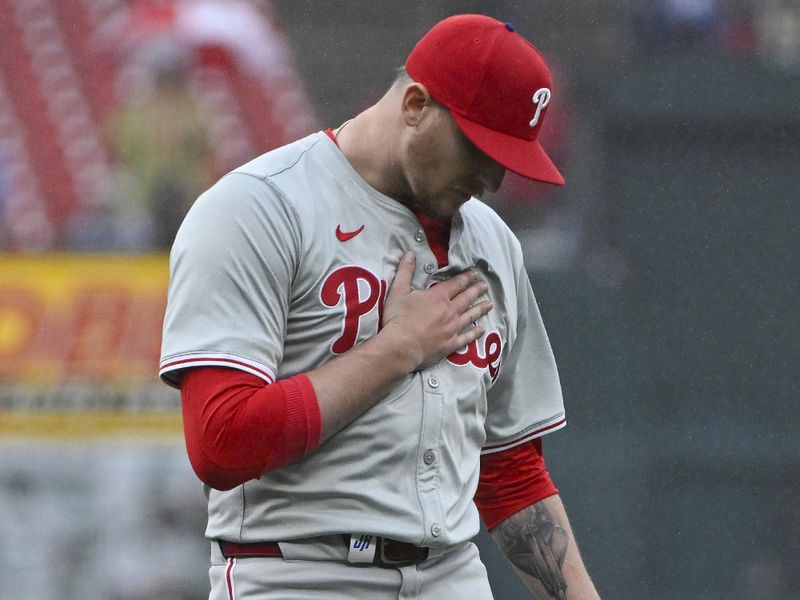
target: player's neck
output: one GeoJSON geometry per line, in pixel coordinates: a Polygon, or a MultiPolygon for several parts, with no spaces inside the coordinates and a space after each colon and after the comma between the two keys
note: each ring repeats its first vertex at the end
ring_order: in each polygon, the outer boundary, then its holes
{"type": "Polygon", "coordinates": [[[382,113],[385,108],[379,103],[354,117],[337,130],[336,139],[340,148],[356,172],[372,187],[383,194],[406,204],[404,192],[396,155],[397,146],[391,124],[382,113]]]}

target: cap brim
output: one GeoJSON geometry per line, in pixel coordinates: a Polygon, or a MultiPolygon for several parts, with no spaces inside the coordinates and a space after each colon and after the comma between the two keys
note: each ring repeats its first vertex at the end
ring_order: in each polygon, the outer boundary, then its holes
{"type": "Polygon", "coordinates": [[[491,129],[468,119],[451,111],[451,115],[461,130],[473,144],[494,160],[510,170],[526,178],[557,185],[564,185],[565,181],[563,177],[537,140],[526,140],[491,129]]]}

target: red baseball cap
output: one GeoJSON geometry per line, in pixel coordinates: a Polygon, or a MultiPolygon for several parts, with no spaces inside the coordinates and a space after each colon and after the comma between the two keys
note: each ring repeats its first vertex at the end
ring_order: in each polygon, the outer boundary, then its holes
{"type": "Polygon", "coordinates": [[[552,184],[563,185],[565,180],[537,140],[552,94],[551,76],[546,62],[533,45],[515,31],[513,26],[484,15],[464,14],[449,17],[435,25],[417,44],[408,57],[405,67],[412,79],[424,85],[434,98],[449,109],[457,125],[475,146],[506,168],[525,177],[552,184]]]}

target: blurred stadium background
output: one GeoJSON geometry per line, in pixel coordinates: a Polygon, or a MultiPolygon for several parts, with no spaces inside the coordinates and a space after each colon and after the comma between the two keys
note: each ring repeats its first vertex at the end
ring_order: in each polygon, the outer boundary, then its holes
{"type": "MultiPolygon", "coordinates": [[[[156,378],[170,238],[197,193],[227,170],[266,150],[325,126],[336,126],[380,96],[417,38],[438,19],[457,12],[483,12],[514,23],[552,62],[557,88],[545,135],[569,185],[554,190],[509,177],[492,202],[518,233],[560,368],[571,426],[546,440],[546,458],[565,499],[586,560],[604,598],[776,600],[800,597],[800,442],[798,438],[800,144],[800,4],[795,0],[336,1],[0,0],[0,597],[33,600],[99,599],[108,600],[200,599],[207,595],[207,545],[202,539],[205,499],[184,455],[178,397],[156,378]]],[[[498,599],[524,598],[523,589],[483,531],[478,540],[498,599]]]]}

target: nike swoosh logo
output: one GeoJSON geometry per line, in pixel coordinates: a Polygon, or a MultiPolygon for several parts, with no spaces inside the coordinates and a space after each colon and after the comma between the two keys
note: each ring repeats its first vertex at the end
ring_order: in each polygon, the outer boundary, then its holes
{"type": "Polygon", "coordinates": [[[365,225],[360,226],[359,228],[353,231],[347,232],[342,231],[340,225],[337,225],[336,232],[336,236],[339,241],[345,242],[353,238],[363,231],[365,225]]]}

